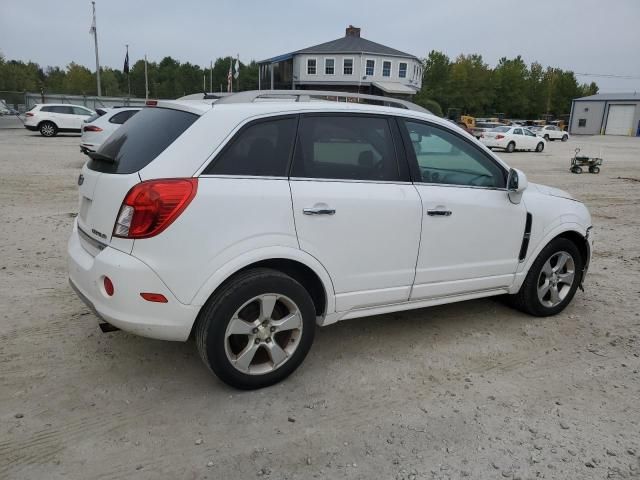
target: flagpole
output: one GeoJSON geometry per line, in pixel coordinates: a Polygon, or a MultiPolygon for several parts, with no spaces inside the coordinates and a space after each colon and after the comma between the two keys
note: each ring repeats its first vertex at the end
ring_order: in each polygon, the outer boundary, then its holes
{"type": "Polygon", "coordinates": [[[97,92],[98,97],[102,96],[101,95],[101,89],[100,70],[98,48],[98,43],[96,22],[95,1],[92,1],[93,21],[91,30],[94,36],[95,51],[96,65],[97,92]]]}
{"type": "Polygon", "coordinates": [[[213,63],[214,62],[210,61],[210,92],[213,92],[212,82],[213,76],[213,63]]]}
{"type": "Polygon", "coordinates": [[[206,70],[204,70],[203,77],[203,93],[206,93],[206,70]]]}
{"type": "Polygon", "coordinates": [[[239,91],[239,70],[240,66],[239,59],[239,54],[237,54],[236,62],[237,68],[235,72],[236,78],[236,91],[240,92],[239,91]]]}
{"type": "Polygon", "coordinates": [[[126,52],[127,68],[127,72],[128,92],[128,96],[130,99],[131,95],[130,76],[129,60],[128,51],[128,44],[126,44],[126,52]]]}
{"type": "Polygon", "coordinates": [[[147,60],[147,56],[145,53],[145,100],[148,100],[149,92],[148,83],[148,79],[147,60]]]}

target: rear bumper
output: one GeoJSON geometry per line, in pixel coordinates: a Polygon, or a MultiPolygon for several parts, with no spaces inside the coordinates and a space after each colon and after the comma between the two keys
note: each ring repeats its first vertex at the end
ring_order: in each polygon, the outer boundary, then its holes
{"type": "Polygon", "coordinates": [[[498,140],[482,137],[480,140],[484,145],[490,148],[506,148],[508,143],[504,140],[498,140]]]}
{"type": "Polygon", "coordinates": [[[94,257],[82,246],[76,224],[68,243],[68,259],[69,281],[78,295],[89,308],[105,321],[123,330],[146,337],[167,340],[186,341],[189,335],[200,307],[181,304],[156,274],[144,263],[128,254],[107,246],[94,257]],[[168,299],[167,303],[148,302],[139,295],[143,292],[160,293],[168,299]],[[105,276],[109,277],[114,285],[114,294],[110,297],[104,292],[103,281],[105,276]]]}

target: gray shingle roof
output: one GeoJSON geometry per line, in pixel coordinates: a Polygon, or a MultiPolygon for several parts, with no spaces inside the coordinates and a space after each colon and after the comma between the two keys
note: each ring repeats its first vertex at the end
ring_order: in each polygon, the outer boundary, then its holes
{"type": "Polygon", "coordinates": [[[319,53],[323,54],[328,53],[366,53],[413,58],[418,59],[413,55],[409,54],[383,45],[358,36],[353,36],[349,35],[327,42],[306,48],[293,52],[294,54],[311,53],[319,53]]]}
{"type": "Polygon", "coordinates": [[[633,101],[635,100],[640,101],[640,93],[636,92],[631,93],[604,93],[583,97],[574,100],[577,101],[586,100],[593,101],[591,100],[602,101],[633,101]]]}

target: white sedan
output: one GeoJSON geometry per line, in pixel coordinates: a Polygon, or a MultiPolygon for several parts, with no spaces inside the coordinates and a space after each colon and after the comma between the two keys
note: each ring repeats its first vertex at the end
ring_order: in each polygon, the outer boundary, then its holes
{"type": "Polygon", "coordinates": [[[82,136],[80,142],[80,149],[82,153],[95,152],[109,136],[131,117],[142,109],[138,107],[118,107],[116,108],[98,108],[96,114],[86,120],[82,128],[82,136]]]}
{"type": "Polygon", "coordinates": [[[528,129],[517,126],[502,126],[483,133],[479,140],[490,149],[494,148],[503,149],[510,153],[518,150],[542,152],[547,144],[545,139],[537,136],[528,129]]]}

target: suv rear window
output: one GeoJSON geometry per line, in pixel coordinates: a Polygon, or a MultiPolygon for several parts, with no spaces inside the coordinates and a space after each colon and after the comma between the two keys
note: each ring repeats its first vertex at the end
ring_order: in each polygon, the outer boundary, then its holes
{"type": "Polygon", "coordinates": [[[198,115],[182,111],[155,107],[144,109],[132,117],[113,134],[108,139],[98,150],[98,154],[114,161],[91,159],[87,165],[89,169],[105,173],[122,174],[129,174],[139,171],[150,163],[170,145],[188,128],[198,119],[198,115]]]}

